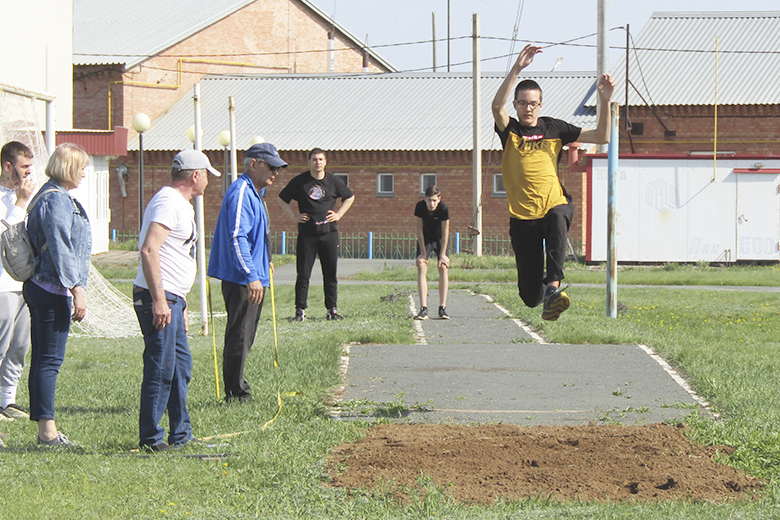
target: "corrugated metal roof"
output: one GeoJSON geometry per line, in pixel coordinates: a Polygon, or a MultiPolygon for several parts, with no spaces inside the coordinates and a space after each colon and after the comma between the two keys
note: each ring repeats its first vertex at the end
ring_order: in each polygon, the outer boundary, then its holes
{"type": "MultiPolygon", "coordinates": [[[[74,24],[73,61],[75,65],[123,64],[129,69],[257,0],[189,0],[185,3],[178,0],[74,0],[74,24]]],[[[356,37],[308,0],[298,0],[357,45],[362,47],[363,43],[356,37]]],[[[369,50],[372,58],[391,71],[397,70],[379,55],[369,50]]]]}
{"type": "MultiPolygon", "coordinates": [[[[641,97],[629,86],[629,104],[634,105],[711,105],[715,103],[716,81],[716,35],[718,39],[717,74],[717,103],[724,105],[780,104],[780,88],[778,84],[780,73],[780,11],[767,12],[655,12],[633,41],[637,51],[629,52],[629,75],[631,82],[641,93],[641,97]]],[[[625,105],[625,57],[612,71],[618,85],[613,100],[625,105]]],[[[591,106],[596,100],[593,95],[588,102],[591,106]]]]}
{"type": "MultiPolygon", "coordinates": [[[[295,75],[264,75],[222,76],[204,78],[200,84],[204,150],[222,150],[217,140],[218,132],[229,128],[228,97],[233,96],[236,104],[237,148],[243,150],[249,147],[252,137],[259,135],[282,150],[307,150],[317,147],[330,150],[472,150],[472,79],[470,75],[459,73],[428,73],[421,74],[295,75]]],[[[544,91],[542,115],[556,117],[584,127],[596,127],[595,109],[583,105],[595,86],[595,72],[552,72],[523,75],[538,82],[544,91]]],[[[150,130],[144,133],[144,148],[148,150],[177,150],[192,146],[185,136],[186,128],[195,123],[192,96],[186,95],[154,121],[150,130]]],[[[494,134],[490,104],[504,76],[498,73],[482,75],[482,149],[501,149],[500,141],[494,134]]],[[[129,144],[128,149],[137,150],[137,138],[129,144]]],[[[510,114],[516,114],[510,105],[510,114]]]]}

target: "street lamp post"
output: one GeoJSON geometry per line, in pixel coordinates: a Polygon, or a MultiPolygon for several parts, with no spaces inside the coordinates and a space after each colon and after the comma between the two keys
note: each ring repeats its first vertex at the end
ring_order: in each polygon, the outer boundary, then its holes
{"type": "Polygon", "coordinates": [[[143,113],[138,113],[133,118],[131,122],[132,127],[139,135],[139,230],[143,222],[144,204],[144,178],[143,145],[143,133],[150,128],[151,122],[149,116],[143,113]]]}
{"type": "Polygon", "coordinates": [[[229,130],[224,130],[219,133],[217,137],[219,144],[224,147],[224,160],[223,183],[223,193],[227,190],[227,186],[229,185],[232,180],[228,174],[228,147],[231,141],[231,135],[229,130]]]}

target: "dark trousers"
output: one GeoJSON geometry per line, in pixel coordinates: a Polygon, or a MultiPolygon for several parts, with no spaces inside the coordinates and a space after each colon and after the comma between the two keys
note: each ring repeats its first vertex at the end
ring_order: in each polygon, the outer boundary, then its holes
{"type": "Polygon", "coordinates": [[[60,368],[64,360],[71,319],[71,300],[70,296],[51,294],[28,279],[23,286],[23,294],[31,316],[31,358],[29,376],[30,419],[34,421],[43,420],[54,420],[54,403],[56,382],[60,368]]]}
{"type": "Polygon", "coordinates": [[[226,281],[222,281],[222,292],[228,317],[225,333],[225,341],[223,353],[223,375],[226,399],[240,398],[251,394],[251,389],[244,377],[244,366],[254,341],[262,309],[262,301],[258,304],[253,304],[247,301],[247,286],[226,281]]]}
{"type": "Polygon", "coordinates": [[[297,242],[297,269],[296,292],[296,308],[307,309],[307,303],[309,284],[311,273],[315,260],[319,255],[323,278],[325,301],[325,307],[329,309],[337,307],[337,265],[339,254],[339,239],[337,231],[332,231],[321,235],[299,235],[297,242]]]}
{"type": "Polygon", "coordinates": [[[569,203],[553,207],[542,219],[530,220],[510,219],[510,237],[516,260],[519,295],[527,307],[534,307],[542,302],[546,284],[564,279],[563,268],[566,255],[567,235],[573,216],[573,205],[569,203]],[[544,277],[545,263],[545,250],[547,273],[544,277]]]}

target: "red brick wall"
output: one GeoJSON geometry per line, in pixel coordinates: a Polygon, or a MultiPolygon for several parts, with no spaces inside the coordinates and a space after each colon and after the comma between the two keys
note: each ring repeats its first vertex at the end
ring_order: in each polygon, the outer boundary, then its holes
{"type": "MultiPolygon", "coordinates": [[[[632,123],[640,122],[644,123],[644,136],[633,135],[634,153],[643,154],[688,154],[693,151],[712,152],[715,144],[714,133],[715,123],[713,106],[687,106],[675,107],[656,107],[657,119],[649,107],[630,107],[629,114],[632,123]],[[670,131],[674,131],[676,135],[672,137],[664,136],[664,126],[659,122],[658,117],[670,131]]],[[[718,118],[717,151],[722,152],[730,151],[739,154],[755,154],[760,155],[780,153],[780,105],[746,105],[742,106],[719,106],[717,110],[718,118]]],[[[621,121],[620,153],[631,153],[631,143],[625,131],[625,116],[621,121]]]]}
{"type": "MultiPolygon", "coordinates": [[[[332,28],[297,0],[258,0],[121,75],[119,66],[74,66],[74,128],[89,129],[110,129],[114,126],[126,126],[134,134],[130,123],[135,113],[144,112],[153,120],[190,90],[205,74],[250,73],[320,73],[328,71],[329,59],[328,46],[328,31],[332,28]],[[110,126],[107,111],[109,82],[121,80],[125,82],[112,85],[112,120],[110,126]],[[208,60],[233,63],[202,63],[192,60],[208,60]],[[149,85],[132,85],[127,82],[145,83],[149,85]],[[180,64],[182,73],[180,79],[178,72],[180,64]]],[[[363,72],[363,51],[337,32],[335,42],[334,73],[363,72]]],[[[372,60],[369,65],[370,72],[380,72],[386,70],[372,60]]]]}
{"type": "MultiPolygon", "coordinates": [[[[442,200],[449,206],[452,232],[460,232],[462,241],[468,237],[468,226],[472,224],[474,212],[472,188],[471,152],[340,152],[328,152],[328,172],[348,174],[350,187],[356,197],[354,205],[339,224],[340,230],[346,233],[373,232],[415,234],[414,206],[420,199],[420,176],[424,173],[437,173],[437,184],[442,188],[442,200]],[[394,173],[394,196],[377,196],[377,177],[379,173],[394,173]]],[[[112,162],[110,186],[111,222],[110,227],[119,231],[136,232],[138,228],[139,200],[139,179],[138,152],[129,152],[127,157],[112,162]],[[114,171],[122,163],[128,168],[127,197],[122,199],[114,171]]],[[[492,175],[500,172],[501,152],[483,152],[483,235],[489,237],[508,237],[508,215],[505,197],[492,195],[492,175]]],[[[282,211],[277,202],[279,192],[293,176],[308,169],[307,152],[280,152],[290,165],[266,192],[273,232],[296,232],[297,228],[282,211]]],[[[144,153],[144,199],[146,204],[156,192],[170,181],[170,165],[175,152],[148,152],[144,153]]],[[[221,179],[211,178],[204,198],[207,235],[213,232],[222,199],[221,179]]],[[[222,171],[225,158],[221,152],[207,152],[213,165],[222,171]]],[[[238,154],[239,165],[243,166],[243,154],[238,154]]]]}

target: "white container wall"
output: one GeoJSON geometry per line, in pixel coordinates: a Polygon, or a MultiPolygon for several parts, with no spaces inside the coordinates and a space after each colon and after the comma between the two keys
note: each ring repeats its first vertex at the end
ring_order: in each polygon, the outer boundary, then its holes
{"type": "MultiPolygon", "coordinates": [[[[780,260],[780,160],[759,158],[718,159],[716,172],[711,158],[685,158],[620,159],[618,167],[617,207],[617,257],[619,262],[731,262],[739,260],[780,260]],[[755,168],[756,163],[764,164],[759,170],[755,168]]],[[[593,158],[589,173],[588,236],[586,257],[588,261],[607,261],[607,158],[593,158]]]]}
{"type": "Polygon", "coordinates": [[[70,192],[83,206],[90,221],[92,236],[92,254],[98,254],[109,250],[109,226],[110,220],[109,197],[109,183],[108,158],[104,156],[90,156],[90,166],[85,177],[81,182],[78,188],[70,192]]]}

